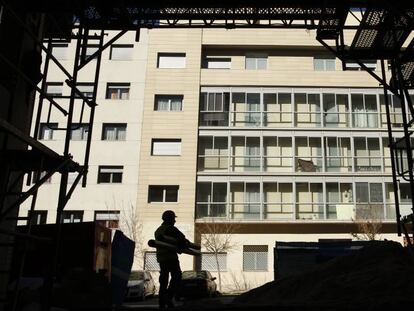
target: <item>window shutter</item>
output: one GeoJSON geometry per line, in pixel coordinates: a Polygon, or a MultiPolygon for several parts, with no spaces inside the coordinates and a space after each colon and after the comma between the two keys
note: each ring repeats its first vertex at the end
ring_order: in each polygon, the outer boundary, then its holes
{"type": "Polygon", "coordinates": [[[154,155],[181,155],[181,140],[170,140],[172,141],[163,140],[161,141],[153,140],[152,153],[154,155]]]}

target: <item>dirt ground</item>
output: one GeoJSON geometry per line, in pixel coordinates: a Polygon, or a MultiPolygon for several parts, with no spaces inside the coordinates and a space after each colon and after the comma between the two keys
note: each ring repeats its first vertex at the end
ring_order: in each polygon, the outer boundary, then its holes
{"type": "Polygon", "coordinates": [[[250,291],[234,299],[232,306],[241,308],[251,306],[262,309],[273,309],[277,306],[277,310],[374,310],[385,309],[390,310],[395,307],[412,308],[414,301],[414,262],[407,249],[402,247],[399,243],[388,241],[374,243],[346,256],[339,257],[321,265],[309,272],[271,282],[250,291]]]}

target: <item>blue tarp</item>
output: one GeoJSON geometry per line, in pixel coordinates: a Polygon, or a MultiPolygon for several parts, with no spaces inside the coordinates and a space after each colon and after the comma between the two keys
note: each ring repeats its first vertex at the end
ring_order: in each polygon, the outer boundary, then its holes
{"type": "Polygon", "coordinates": [[[131,270],[134,258],[135,242],[126,237],[121,231],[117,230],[115,233],[112,244],[112,257],[111,274],[112,300],[112,304],[116,306],[120,306],[124,300],[127,288],[127,285],[131,270]]]}

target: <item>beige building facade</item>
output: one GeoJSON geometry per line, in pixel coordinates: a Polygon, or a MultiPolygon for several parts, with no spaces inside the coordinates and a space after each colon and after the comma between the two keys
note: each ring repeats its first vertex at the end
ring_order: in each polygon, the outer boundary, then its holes
{"type": "MultiPolygon", "coordinates": [[[[128,32],[102,53],[100,76],[97,91],[97,105],[93,126],[87,188],[82,188],[81,183],[77,186],[62,215],[62,222],[100,221],[111,227],[125,226],[136,213],[139,161],[141,141],[141,134],[147,55],[148,30],[142,30],[139,43],[135,41],[135,33],[128,32]]],[[[38,140],[61,154],[64,147],[65,131],[60,129],[66,128],[66,119],[53,108],[49,117],[49,109],[43,108],[38,140]]],[[[56,174],[40,188],[37,198],[35,215],[32,219],[34,223],[56,223],[56,211],[58,199],[60,176],[56,174]]],[[[86,139],[90,132],[88,124],[89,110],[85,108],[81,119],[81,99],[75,99],[74,124],[71,134],[70,149],[74,161],[82,164],[85,155],[86,139]]],[[[68,107],[68,99],[59,97],[70,96],[70,89],[65,82],[66,77],[53,63],[48,71],[47,82],[47,91],[63,107],[68,107]]],[[[70,73],[73,67],[76,41],[66,43],[54,43],[52,53],[70,73]]],[[[87,97],[91,96],[93,89],[93,82],[97,60],[93,59],[80,73],[78,80],[78,89],[87,97]]],[[[30,208],[30,202],[25,202],[20,211],[21,216],[26,216],[30,208]]],[[[96,50],[93,40],[85,53],[91,56],[96,50]]],[[[72,186],[76,175],[69,174],[68,189],[72,186]]],[[[107,40],[111,39],[116,33],[108,31],[107,40]]],[[[130,236],[132,232],[124,232],[130,236]]]]}
{"type": "MultiPolygon", "coordinates": [[[[118,219],[122,230],[122,217],[128,217],[131,206],[138,215],[141,239],[142,261],[138,259],[135,265],[156,272],[155,253],[145,245],[159,224],[162,212],[170,208],[177,213],[177,225],[189,239],[204,244],[206,234],[224,235],[225,230],[230,232],[231,247],[220,252],[217,265],[215,256],[204,247],[200,261],[186,255],[179,256],[184,271],[195,266],[210,270],[215,276],[220,269],[223,291],[240,291],[274,280],[274,247],[277,241],[317,241],[321,239],[352,239],[350,232],[357,230],[355,221],[370,218],[380,219],[384,226],[380,237],[403,241],[397,236],[383,92],[377,82],[353,63],[346,64],[349,70],[342,72],[342,64],[318,44],[312,31],[288,29],[153,29],[142,33],[140,43],[135,43],[133,34],[128,34],[118,45],[132,46],[132,59],[111,60],[110,51],[105,52],[98,92],[98,106],[95,122],[88,188],[77,189],[66,210],[83,211],[82,221],[105,218],[103,212],[117,212],[120,216],[110,215],[107,220],[118,219]],[[104,125],[126,124],[126,136],[122,139],[102,140],[104,125]],[[128,95],[124,95],[129,84],[128,95]]],[[[37,209],[48,210],[47,221],[54,222],[51,195],[40,193],[37,209]]],[[[401,124],[401,106],[392,98],[392,123],[401,124]]],[[[410,191],[402,186],[402,214],[409,213],[410,191]]],[[[47,144],[58,147],[61,143],[58,133],[47,144]]],[[[52,183],[43,187],[57,192],[58,184],[52,183]]],[[[380,70],[379,63],[366,63],[371,69],[380,70]]],[[[58,83],[63,77],[50,75],[58,83]]]]}
{"type": "MultiPolygon", "coordinates": [[[[233,30],[212,29],[192,30],[181,29],[167,30],[151,30],[149,44],[138,202],[148,235],[158,226],[160,213],[167,208],[177,211],[179,225],[187,235],[202,243],[207,235],[231,232],[231,247],[218,255],[219,268],[213,255],[204,247],[201,262],[195,261],[195,266],[221,273],[223,291],[236,291],[257,286],[274,279],[274,247],[276,241],[302,241],[315,242],[319,240],[352,239],[351,232],[357,231],[356,221],[372,218],[381,219],[383,226],[381,237],[401,241],[396,233],[394,205],[383,92],[378,83],[354,63],[347,64],[348,70],[342,72],[342,64],[315,41],[315,33],[302,30],[237,29],[233,30]],[[179,152],[170,145],[179,146],[179,152]]],[[[393,107],[392,123],[401,123],[399,103],[392,97],[393,107]]],[[[409,194],[408,187],[401,204],[403,213],[409,213],[409,194]]],[[[146,269],[156,269],[152,252],[146,252],[146,269]]],[[[192,268],[191,258],[181,255],[184,269],[192,268]]],[[[366,63],[371,69],[380,71],[379,63],[366,63]]]]}

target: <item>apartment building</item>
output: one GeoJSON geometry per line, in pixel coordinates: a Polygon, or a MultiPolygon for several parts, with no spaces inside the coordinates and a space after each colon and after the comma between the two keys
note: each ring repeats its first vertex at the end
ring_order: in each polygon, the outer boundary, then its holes
{"type": "MultiPolygon", "coordinates": [[[[138,214],[144,251],[144,268],[155,272],[158,268],[153,250],[145,248],[145,241],[153,237],[163,211],[170,208],[177,213],[177,225],[189,239],[202,242],[206,234],[225,235],[226,230],[231,233],[231,248],[218,254],[218,266],[214,254],[204,249],[200,262],[189,256],[181,256],[182,269],[187,270],[197,266],[222,275],[223,290],[235,290],[237,286],[257,286],[274,279],[274,246],[277,241],[317,241],[323,239],[351,239],[356,220],[374,218],[383,221],[382,238],[401,241],[396,232],[390,157],[383,91],[377,83],[355,63],[345,64],[349,70],[343,72],[342,64],[318,44],[312,31],[289,29],[154,29],[142,33],[138,44],[130,33],[104,54],[98,93],[88,188],[78,188],[66,208],[63,221],[103,220],[109,225],[122,227],[122,218],[127,219],[131,210],[138,214]]],[[[38,196],[38,221],[53,222],[56,203],[49,194],[58,192],[58,181],[53,179],[38,196]]],[[[50,146],[61,147],[63,135],[58,131],[59,119],[53,119],[54,124],[46,124],[38,137],[50,146]]],[[[410,191],[408,185],[400,183],[402,214],[409,214],[410,191]]],[[[401,104],[391,96],[391,120],[396,125],[401,124],[401,104]]],[[[65,93],[61,77],[50,71],[50,92],[65,93]]],[[[87,130],[80,125],[73,132],[72,146],[79,145],[79,154],[87,130]]],[[[89,92],[86,75],[80,88],[89,92]]],[[[378,63],[366,62],[374,70],[380,70],[378,63]]],[[[70,51],[70,45],[55,53],[70,51]]]]}
{"type": "MultiPolygon", "coordinates": [[[[220,253],[218,266],[214,255],[205,249],[199,266],[222,274],[223,290],[232,290],[241,284],[252,287],[273,279],[274,246],[276,241],[314,241],[330,239],[352,239],[350,232],[355,231],[355,220],[380,219],[383,223],[382,238],[400,240],[396,232],[388,138],[383,91],[377,83],[355,63],[347,63],[347,71],[342,71],[342,64],[316,42],[315,33],[302,30],[232,29],[176,29],[171,30],[151,30],[149,38],[138,197],[139,212],[144,221],[145,233],[150,235],[159,223],[159,216],[165,208],[175,210],[178,216],[177,223],[187,236],[201,242],[206,234],[231,232],[231,249],[220,253]]],[[[401,183],[402,214],[409,213],[410,192],[406,184],[401,183]]],[[[400,103],[392,96],[392,122],[396,125],[402,122],[400,103]]],[[[155,255],[150,251],[145,254],[145,267],[156,271],[155,255]]],[[[191,268],[191,258],[182,256],[184,269],[191,268]]],[[[365,62],[369,68],[379,71],[379,63],[365,62]]]]}

